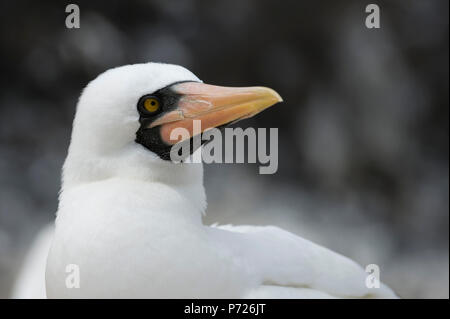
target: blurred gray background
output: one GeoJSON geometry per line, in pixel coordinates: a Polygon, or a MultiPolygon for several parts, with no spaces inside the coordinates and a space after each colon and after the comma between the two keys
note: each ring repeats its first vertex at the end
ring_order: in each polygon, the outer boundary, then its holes
{"type": "Polygon", "coordinates": [[[381,7],[381,29],[366,29],[364,7],[373,1],[270,1],[266,0],[200,1],[161,1],[109,2],[76,1],[81,10],[81,29],[65,29],[65,2],[2,1],[0,5],[1,74],[0,97],[0,297],[8,297],[13,281],[27,250],[40,228],[53,220],[56,210],[61,168],[69,142],[76,102],[82,88],[98,74],[111,67],[138,62],[157,61],[182,64],[208,83],[231,86],[265,85],[276,89],[286,101],[252,119],[241,122],[237,126],[279,127],[279,171],[274,175],[258,175],[258,165],[230,164],[207,165],[205,175],[209,205],[205,223],[275,224],[351,257],[363,265],[375,263],[381,266],[381,279],[404,298],[449,297],[449,126],[448,1],[374,1],[381,7]]]}

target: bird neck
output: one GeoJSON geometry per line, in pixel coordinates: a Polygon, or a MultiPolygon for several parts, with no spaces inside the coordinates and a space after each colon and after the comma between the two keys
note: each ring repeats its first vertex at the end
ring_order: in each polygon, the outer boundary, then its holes
{"type": "Polygon", "coordinates": [[[97,182],[108,180],[113,178],[126,180],[130,180],[138,182],[164,184],[170,187],[188,200],[193,206],[197,208],[200,214],[203,214],[206,208],[206,197],[203,182],[203,167],[201,163],[173,163],[169,161],[162,160],[139,144],[132,143],[120,151],[108,154],[96,154],[90,151],[88,155],[85,149],[69,147],[69,152],[63,167],[62,182],[61,193],[72,188],[97,182]]]}

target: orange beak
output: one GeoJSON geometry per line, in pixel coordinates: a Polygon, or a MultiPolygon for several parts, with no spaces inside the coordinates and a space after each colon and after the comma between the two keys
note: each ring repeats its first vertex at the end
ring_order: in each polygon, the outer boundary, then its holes
{"type": "Polygon", "coordinates": [[[238,88],[214,86],[196,82],[186,82],[175,84],[171,89],[176,93],[180,95],[177,108],[166,113],[151,123],[148,128],[160,126],[160,135],[162,140],[170,146],[182,141],[181,136],[176,139],[170,139],[171,133],[174,129],[183,128],[187,130],[192,138],[193,134],[193,124],[194,120],[201,120],[201,133],[211,128],[217,127],[251,117],[271,106],[283,100],[278,93],[270,88],[262,87],[246,87],[238,88]]]}

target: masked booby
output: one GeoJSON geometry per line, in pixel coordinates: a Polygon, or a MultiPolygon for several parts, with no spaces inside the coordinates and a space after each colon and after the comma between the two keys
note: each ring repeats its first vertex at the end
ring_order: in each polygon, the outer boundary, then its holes
{"type": "Polygon", "coordinates": [[[46,274],[47,297],[54,298],[365,298],[371,297],[392,298],[396,295],[383,283],[377,290],[366,287],[367,273],[354,261],[281,229],[276,227],[230,226],[205,226],[200,218],[206,209],[206,200],[202,164],[174,163],[169,158],[170,148],[175,143],[168,138],[172,129],[181,127],[191,131],[193,119],[199,119],[209,127],[218,127],[255,114],[280,101],[280,96],[273,90],[261,87],[227,88],[204,84],[192,73],[183,67],[166,64],[149,63],[118,67],[101,74],[85,88],[78,102],[69,150],[63,169],[61,190],[53,240],[47,261],[46,274]],[[79,286],[67,287],[68,265],[76,265],[79,272],[79,286]]]}

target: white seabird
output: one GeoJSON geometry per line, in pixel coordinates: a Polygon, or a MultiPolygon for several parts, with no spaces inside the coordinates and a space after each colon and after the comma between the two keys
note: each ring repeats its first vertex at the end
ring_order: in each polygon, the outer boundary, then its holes
{"type": "Polygon", "coordinates": [[[276,227],[230,226],[205,226],[200,219],[206,208],[206,198],[203,183],[203,169],[201,164],[172,163],[168,156],[172,143],[169,138],[171,129],[178,127],[191,128],[193,119],[200,119],[210,127],[217,127],[255,114],[282,100],[276,92],[267,88],[224,88],[204,84],[191,72],[179,66],[164,64],[149,63],[119,67],[105,72],[90,83],[83,92],[78,103],[68,155],[63,168],[62,186],[54,236],[47,262],[46,275],[47,296],[51,298],[357,298],[377,297],[390,299],[396,295],[382,283],[379,289],[371,289],[366,286],[367,273],[354,261],[281,229],[276,227]],[[67,288],[67,265],[79,266],[80,288],[67,288]]]}

